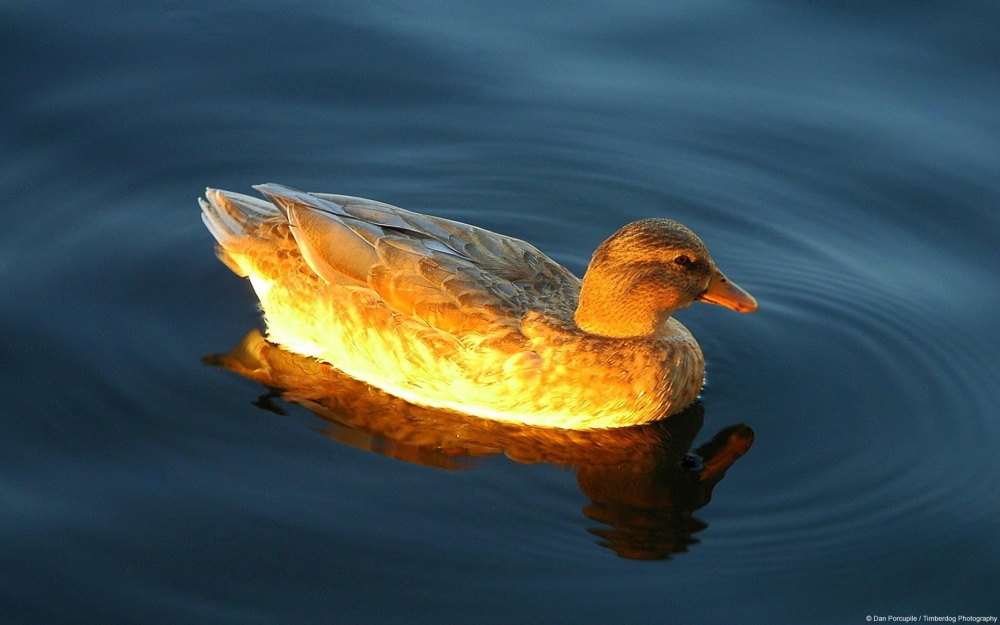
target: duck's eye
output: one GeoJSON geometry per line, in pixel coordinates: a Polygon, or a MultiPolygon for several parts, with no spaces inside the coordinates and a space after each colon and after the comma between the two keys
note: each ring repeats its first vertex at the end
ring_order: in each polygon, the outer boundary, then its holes
{"type": "Polygon", "coordinates": [[[690,258],[686,255],[680,255],[674,258],[674,263],[682,266],[690,264],[692,262],[690,258]]]}

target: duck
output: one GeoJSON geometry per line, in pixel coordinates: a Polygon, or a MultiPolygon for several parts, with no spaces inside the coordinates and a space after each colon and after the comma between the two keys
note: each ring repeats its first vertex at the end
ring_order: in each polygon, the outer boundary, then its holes
{"type": "Polygon", "coordinates": [[[316,359],[355,379],[416,405],[528,426],[581,430],[626,427],[667,418],[694,403],[704,385],[705,359],[696,339],[673,315],[697,301],[724,306],[740,313],[758,310],[757,299],[726,277],[716,266],[702,240],[678,221],[651,217],[625,225],[597,247],[582,279],[525,241],[449,219],[413,212],[377,201],[345,195],[304,192],[272,182],[254,187],[265,199],[211,188],[199,199],[203,222],[215,239],[217,257],[238,276],[248,278],[261,304],[268,341],[290,352],[316,359]]]}

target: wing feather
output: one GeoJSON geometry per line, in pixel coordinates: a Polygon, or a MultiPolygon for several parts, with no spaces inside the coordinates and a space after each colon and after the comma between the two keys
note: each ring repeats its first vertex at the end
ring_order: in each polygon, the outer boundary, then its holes
{"type": "MultiPolygon", "coordinates": [[[[580,280],[528,243],[469,225],[442,218],[415,213],[383,203],[356,197],[330,194],[309,194],[278,185],[270,184],[256,187],[287,216],[305,210],[314,211],[344,226],[374,248],[377,257],[368,270],[367,283],[390,308],[400,313],[416,316],[432,326],[449,332],[478,331],[486,332],[498,325],[516,326],[529,310],[542,310],[565,319],[571,319],[577,303],[580,280]]],[[[357,267],[349,267],[344,272],[355,276],[357,267]]],[[[322,253],[323,246],[313,244],[314,252],[322,253]]],[[[335,270],[338,258],[328,259],[335,270]]]]}

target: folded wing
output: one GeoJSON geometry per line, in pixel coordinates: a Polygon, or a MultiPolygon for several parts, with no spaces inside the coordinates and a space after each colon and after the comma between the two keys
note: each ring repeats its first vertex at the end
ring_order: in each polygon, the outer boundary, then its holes
{"type": "Polygon", "coordinates": [[[369,285],[392,310],[417,317],[435,327],[451,332],[483,330],[494,324],[517,325],[527,311],[541,308],[568,320],[572,318],[579,292],[579,279],[527,243],[455,221],[423,215],[367,199],[329,194],[309,194],[279,185],[269,184],[255,187],[285,215],[303,257],[313,270],[330,282],[343,283],[345,278],[369,285]]]}

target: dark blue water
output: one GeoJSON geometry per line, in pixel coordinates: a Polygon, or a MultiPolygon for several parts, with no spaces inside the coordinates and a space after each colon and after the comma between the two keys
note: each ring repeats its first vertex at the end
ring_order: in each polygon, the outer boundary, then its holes
{"type": "Polygon", "coordinates": [[[0,7],[0,412],[0,621],[7,623],[436,623],[440,622],[663,623],[757,622],[862,623],[868,615],[1000,615],[1000,246],[1000,10],[995,2],[629,2],[624,3],[268,2],[12,3],[0,7]],[[195,201],[206,185],[243,192],[267,180],[315,191],[364,196],[469,222],[528,240],[579,274],[598,243],[625,222],[650,215],[677,218],[702,235],[722,270],[761,300],[755,316],[699,305],[680,314],[707,353],[708,381],[698,408],[673,422],[601,440],[537,437],[485,426],[396,428],[373,407],[281,401],[257,382],[202,362],[203,355],[228,351],[261,322],[250,286],[217,261],[195,201]],[[703,480],[714,457],[729,470],[703,480]]]}

